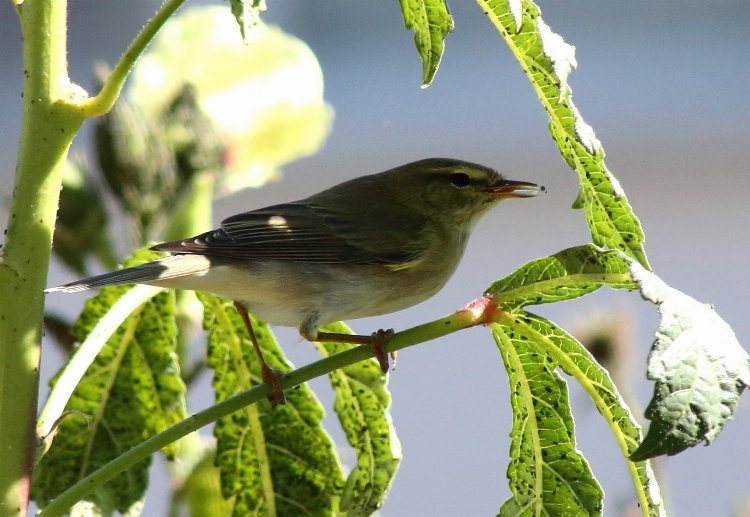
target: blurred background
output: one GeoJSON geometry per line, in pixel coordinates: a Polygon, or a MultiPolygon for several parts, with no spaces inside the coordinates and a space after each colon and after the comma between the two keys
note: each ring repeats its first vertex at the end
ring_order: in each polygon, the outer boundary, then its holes
{"type": "MultiPolygon", "coordinates": [[[[307,42],[319,59],[325,78],[325,98],[336,111],[332,132],[320,153],[285,167],[283,178],[258,190],[245,190],[217,203],[214,223],[233,213],[303,197],[343,180],[432,155],[454,157],[494,166],[511,178],[545,184],[549,195],[506,203],[483,219],[452,282],[432,300],[402,313],[351,323],[361,333],[384,327],[400,329],[443,316],[479,296],[488,284],[526,262],[590,240],[582,212],[569,209],[577,191],[576,177],[562,161],[547,130],[547,116],[500,36],[474,2],[451,2],[456,28],[447,38],[445,55],[432,87],[420,89],[421,64],[396,2],[346,2],[338,0],[287,0],[271,3],[263,18],[307,42]]],[[[580,0],[575,2],[540,2],[546,22],[577,49],[578,70],[569,77],[576,104],[605,147],[609,169],[618,177],[644,227],[650,264],[665,281],[701,301],[713,304],[747,348],[750,332],[745,293],[750,279],[745,263],[750,215],[745,202],[750,189],[750,104],[746,98],[750,75],[750,6],[742,0],[669,2],[580,0]]],[[[500,356],[486,328],[477,328],[403,351],[390,381],[393,419],[404,449],[404,458],[382,516],[492,516],[509,494],[505,477],[511,423],[507,380],[500,356]]],[[[746,430],[750,422],[750,404],[744,396],[736,416],[710,448],[698,447],[657,463],[671,516],[746,515],[750,489],[745,467],[750,461],[746,430]]],[[[613,327],[622,344],[616,375],[626,379],[635,407],[645,407],[654,387],[645,378],[645,361],[657,321],[656,309],[634,293],[605,291],[574,301],[534,310],[584,337],[613,327]]],[[[155,0],[106,1],[72,0],[69,17],[69,60],[72,79],[90,90],[94,62],[102,59],[113,65],[134,34],[159,6],[155,0]]],[[[571,385],[578,444],[604,488],[606,515],[632,514],[633,491],[625,465],[606,425],[582,391],[571,385]]],[[[0,129],[0,227],[4,228],[12,185],[20,114],[21,50],[17,19],[7,2],[0,10],[0,129]]],[[[166,510],[164,465],[158,460],[151,471],[157,480],[147,496],[145,515],[163,515],[166,510]]],[[[279,328],[279,337],[296,365],[315,360],[315,351],[292,330],[279,328]]],[[[87,297],[49,297],[49,307],[73,317],[87,297]]],[[[44,383],[60,365],[61,354],[50,342],[43,354],[44,383]]],[[[203,390],[190,400],[194,411],[212,403],[207,378],[203,390]]],[[[72,280],[72,275],[55,263],[48,284],[72,280]]],[[[328,408],[332,399],[325,379],[312,385],[328,408]]],[[[73,146],[82,151],[90,141],[90,128],[84,127],[73,146]]],[[[329,426],[336,442],[346,446],[332,419],[329,426]]]]}

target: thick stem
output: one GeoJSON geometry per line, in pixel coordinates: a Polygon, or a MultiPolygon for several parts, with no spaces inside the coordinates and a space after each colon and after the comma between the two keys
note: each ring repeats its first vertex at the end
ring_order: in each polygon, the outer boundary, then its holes
{"type": "Polygon", "coordinates": [[[78,93],[68,80],[66,54],[66,16],[67,2],[63,0],[32,0],[17,6],[23,38],[23,103],[15,182],[5,243],[0,263],[0,463],[0,517],[26,513],[32,466],[36,444],[34,429],[37,404],[41,333],[45,285],[65,157],[73,137],[83,121],[83,115],[66,104],[78,93]]]}
{"type": "Polygon", "coordinates": [[[132,66],[164,23],[185,0],[168,0],[138,35],[123,56],[99,95],[89,100],[81,89],[70,83],[67,68],[66,30],[67,0],[28,0],[16,4],[23,40],[23,103],[15,181],[5,242],[0,255],[0,517],[26,514],[32,466],[37,440],[34,432],[38,393],[38,379],[45,285],[64,165],[71,142],[85,118],[104,114],[112,107],[132,66]]]}

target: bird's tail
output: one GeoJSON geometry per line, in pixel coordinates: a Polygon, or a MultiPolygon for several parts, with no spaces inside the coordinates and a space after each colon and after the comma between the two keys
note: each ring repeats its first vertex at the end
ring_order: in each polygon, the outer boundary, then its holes
{"type": "Polygon", "coordinates": [[[45,292],[75,292],[107,286],[140,283],[156,283],[160,281],[204,272],[210,267],[210,261],[207,257],[200,255],[175,255],[136,266],[76,281],[67,284],[46,289],[45,292]]]}

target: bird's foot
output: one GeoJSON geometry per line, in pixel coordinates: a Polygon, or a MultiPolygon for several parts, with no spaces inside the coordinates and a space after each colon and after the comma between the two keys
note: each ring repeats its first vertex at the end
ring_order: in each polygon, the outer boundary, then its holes
{"type": "MultiPolygon", "coordinates": [[[[384,349],[384,345],[394,336],[394,329],[383,330],[385,329],[380,329],[377,331],[372,333],[371,338],[367,345],[372,348],[383,372],[383,373],[387,373],[389,369],[389,364],[388,355],[384,349]]],[[[395,368],[397,354],[395,351],[390,353],[390,357],[393,359],[395,368]]]]}
{"type": "MultiPolygon", "coordinates": [[[[309,336],[310,333],[304,327],[300,329],[301,334],[308,339],[318,341],[327,341],[356,344],[369,346],[374,352],[383,373],[387,373],[389,369],[388,353],[384,349],[384,345],[394,336],[394,329],[385,330],[381,329],[369,335],[346,334],[322,332],[316,332],[314,336],[309,336]]],[[[390,356],[394,361],[394,367],[396,360],[396,352],[390,352],[390,356]]]]}
{"type": "Polygon", "coordinates": [[[283,374],[278,370],[271,368],[264,364],[261,367],[261,374],[263,382],[269,385],[271,389],[271,394],[268,395],[268,399],[272,406],[275,406],[286,403],[286,399],[284,393],[284,389],[282,383],[282,378],[283,374]]]}

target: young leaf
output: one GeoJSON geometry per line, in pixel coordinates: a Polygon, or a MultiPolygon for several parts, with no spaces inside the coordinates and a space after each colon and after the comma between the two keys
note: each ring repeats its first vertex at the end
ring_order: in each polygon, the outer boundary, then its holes
{"type": "MultiPolygon", "coordinates": [[[[214,431],[217,441],[216,463],[221,472],[222,490],[225,498],[234,497],[234,515],[248,515],[258,513],[269,515],[332,515],[343,481],[341,470],[331,439],[320,426],[324,413],[315,395],[305,386],[286,393],[288,403],[274,407],[267,401],[252,405],[216,422],[214,431]]],[[[260,382],[260,368],[244,325],[232,304],[201,292],[198,296],[204,305],[204,327],[209,331],[208,354],[209,366],[214,369],[214,385],[217,400],[223,400],[260,382]]],[[[271,367],[283,372],[291,370],[267,325],[251,317],[264,357],[271,367]]]]}
{"type": "Polygon", "coordinates": [[[430,85],[437,71],[444,49],[444,41],[447,34],[453,30],[454,24],[445,0],[400,0],[401,8],[406,28],[415,30],[414,42],[423,64],[422,87],[426,88],[430,85]]]}
{"type": "MultiPolygon", "coordinates": [[[[390,395],[387,389],[387,377],[383,375],[377,359],[371,358],[333,372],[329,376],[331,384],[336,393],[334,408],[350,445],[356,450],[357,464],[348,476],[339,508],[352,516],[369,515],[379,508],[384,502],[402,457],[400,444],[390,416],[390,395]]],[[[315,343],[321,353],[326,357],[359,345],[328,342],[315,343]]],[[[350,329],[342,323],[326,325],[325,331],[330,332],[351,334],[350,329]]]]}
{"type": "Polygon", "coordinates": [[[637,285],[632,280],[630,274],[630,263],[617,251],[604,251],[591,244],[567,249],[551,256],[534,260],[524,265],[510,275],[494,282],[488,289],[485,294],[493,297],[500,308],[505,311],[514,311],[525,306],[573,299],[596,290],[605,285],[615,288],[636,289],[637,285]]]}
{"type": "Polygon", "coordinates": [[[634,214],[617,179],[610,173],[604,162],[604,152],[592,129],[583,119],[573,103],[567,76],[576,65],[573,47],[552,31],[541,18],[539,8],[530,0],[521,0],[522,14],[520,28],[518,22],[518,1],[510,2],[495,0],[476,0],[499,31],[524,70],[550,118],[550,131],[568,165],[578,172],[581,188],[578,201],[582,201],[588,225],[595,244],[621,250],[648,268],[648,263],[643,246],[644,236],[640,223],[634,214]]]}
{"type": "MultiPolygon", "coordinates": [[[[145,439],[185,418],[184,386],[181,380],[174,350],[176,339],[174,292],[162,292],[133,312],[109,339],[83,377],[70,398],[51,447],[34,470],[33,497],[41,506],[80,479],[145,439]]],[[[115,509],[124,513],[140,503],[147,484],[147,472],[150,461],[146,460],[116,477],[92,494],[90,501],[101,510],[115,509]]],[[[73,328],[76,338],[81,342],[119,298],[132,287],[116,286],[102,289],[98,295],[87,302],[83,312],[73,328]]],[[[125,265],[134,265],[154,256],[153,252],[139,255],[125,265]]],[[[164,451],[171,455],[172,446],[164,451]]]]}
{"type": "Polygon", "coordinates": [[[632,267],[633,276],[639,283],[643,298],[657,304],[662,318],[648,360],[648,377],[656,382],[653,398],[646,411],[646,417],[652,421],[645,440],[630,457],[635,461],[663,454],[675,454],[702,441],[710,444],[735,412],[741,394],[750,383],[750,358],[738,342],[732,330],[711,306],[702,303],[668,286],[655,275],[634,263],[632,267]]]}
{"type": "Polygon", "coordinates": [[[576,451],[573,420],[570,410],[566,382],[554,371],[556,364],[526,333],[519,333],[514,327],[512,318],[492,325],[493,335],[502,354],[509,375],[513,418],[511,437],[511,460],[507,472],[512,496],[500,509],[500,516],[523,515],[601,515],[604,495],[584,458],[576,451]]]}

